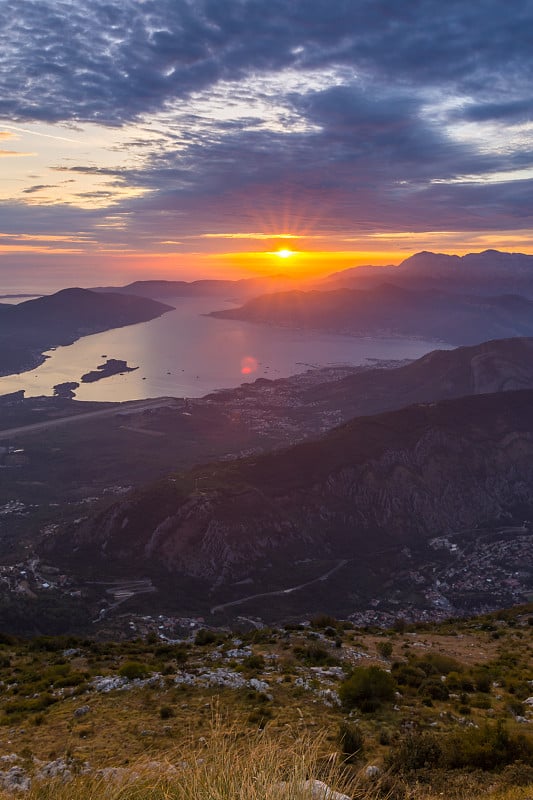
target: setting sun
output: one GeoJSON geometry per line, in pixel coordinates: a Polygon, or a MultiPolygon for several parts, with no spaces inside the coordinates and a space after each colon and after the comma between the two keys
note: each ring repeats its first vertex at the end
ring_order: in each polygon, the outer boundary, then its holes
{"type": "Polygon", "coordinates": [[[292,250],[288,249],[281,249],[276,252],[277,256],[281,258],[288,258],[292,256],[294,254],[292,250]]]}

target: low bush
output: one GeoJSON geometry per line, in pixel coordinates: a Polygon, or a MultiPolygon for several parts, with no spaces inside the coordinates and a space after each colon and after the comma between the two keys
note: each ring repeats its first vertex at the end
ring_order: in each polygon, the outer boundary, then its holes
{"type": "Polygon", "coordinates": [[[523,734],[510,733],[500,721],[494,725],[486,725],[480,728],[471,727],[464,731],[454,733],[446,737],[443,749],[443,764],[449,769],[461,768],[490,770],[500,768],[518,761],[533,766],[533,739],[523,734]]]}
{"type": "Polygon", "coordinates": [[[119,675],[130,680],[141,679],[147,677],[149,674],[149,670],[146,665],[135,661],[130,661],[124,663],[119,669],[119,675]]]}
{"type": "Polygon", "coordinates": [[[393,643],[387,640],[377,643],[377,649],[378,653],[382,658],[387,659],[391,657],[393,650],[393,643]]]}
{"type": "Polygon", "coordinates": [[[390,702],[394,700],[396,685],[394,680],[389,673],[375,666],[368,667],[357,667],[345,681],[341,683],[339,690],[339,697],[344,708],[349,709],[356,707],[365,712],[375,711],[383,702],[390,702]]]}
{"type": "Polygon", "coordinates": [[[339,729],[338,740],[341,753],[343,754],[347,763],[353,763],[357,758],[362,756],[364,749],[364,736],[358,725],[344,721],[340,725],[339,729]]]}
{"type": "Polygon", "coordinates": [[[330,652],[325,648],[318,644],[311,644],[307,646],[295,646],[293,650],[295,656],[307,664],[314,666],[322,666],[338,664],[338,659],[332,656],[330,652]]]}
{"type": "Polygon", "coordinates": [[[441,746],[436,735],[431,733],[415,731],[407,734],[392,748],[387,757],[387,766],[392,772],[405,773],[427,768],[436,768],[440,763],[442,756],[441,746]]]}

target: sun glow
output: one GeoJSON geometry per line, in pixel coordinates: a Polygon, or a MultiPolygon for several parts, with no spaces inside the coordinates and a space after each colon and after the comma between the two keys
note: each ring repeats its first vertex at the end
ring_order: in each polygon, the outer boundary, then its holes
{"type": "Polygon", "coordinates": [[[283,258],[285,259],[290,257],[294,255],[293,251],[289,249],[281,249],[277,251],[276,250],[276,254],[279,258],[283,258]]]}

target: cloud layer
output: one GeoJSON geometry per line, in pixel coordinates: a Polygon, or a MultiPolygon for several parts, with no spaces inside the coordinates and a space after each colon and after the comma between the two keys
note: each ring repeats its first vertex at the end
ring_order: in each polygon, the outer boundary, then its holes
{"type": "MultiPolygon", "coordinates": [[[[95,240],[118,247],[124,241],[141,249],[155,249],[162,241],[180,242],[209,233],[284,231],[345,236],[382,231],[519,230],[530,225],[533,194],[532,112],[533,60],[531,55],[533,1],[478,0],[474,3],[452,0],[244,0],[5,0],[0,38],[0,119],[15,125],[71,126],[72,135],[90,125],[103,140],[114,130],[116,162],[66,158],[60,144],[44,170],[33,172],[17,196],[3,198],[3,220],[27,221],[20,205],[53,204],[45,215],[55,232],[65,229],[91,230],[95,240]],[[86,181],[61,204],[53,193],[61,180],[86,181]]],[[[0,149],[0,156],[31,154],[25,145],[22,152],[0,149]]],[[[0,133],[1,145],[12,136],[0,133]]]]}

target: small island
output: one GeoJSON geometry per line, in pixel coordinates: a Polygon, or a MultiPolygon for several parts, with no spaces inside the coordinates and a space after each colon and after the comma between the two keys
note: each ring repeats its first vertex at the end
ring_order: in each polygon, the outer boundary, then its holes
{"type": "Polygon", "coordinates": [[[54,397],[57,397],[61,399],[75,399],[75,390],[81,385],[77,382],[65,382],[56,385],[53,387],[54,391],[54,397]]]}
{"type": "Polygon", "coordinates": [[[95,370],[82,375],[81,381],[85,383],[94,382],[120,373],[135,371],[139,367],[129,367],[126,361],[118,359],[108,359],[105,363],[98,366],[95,370]]]}

